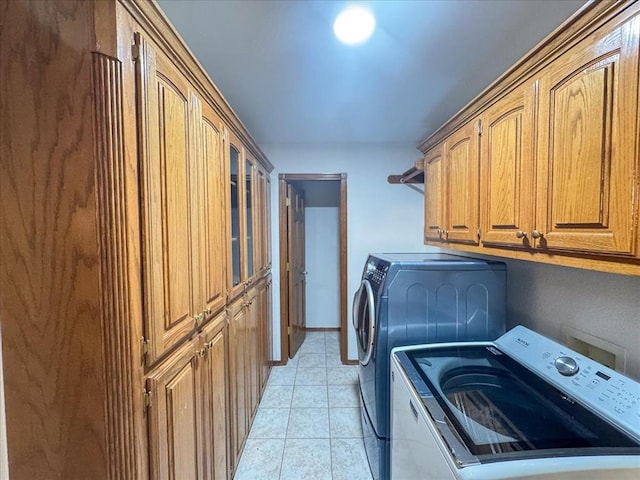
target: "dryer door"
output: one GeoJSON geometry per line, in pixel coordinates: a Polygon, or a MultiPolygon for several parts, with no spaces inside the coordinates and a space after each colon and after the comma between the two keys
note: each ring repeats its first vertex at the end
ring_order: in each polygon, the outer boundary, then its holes
{"type": "Polygon", "coordinates": [[[366,366],[370,361],[372,357],[376,331],[375,320],[375,303],[373,290],[368,280],[364,279],[354,297],[353,308],[353,323],[356,333],[358,345],[359,362],[362,366],[366,366]]]}

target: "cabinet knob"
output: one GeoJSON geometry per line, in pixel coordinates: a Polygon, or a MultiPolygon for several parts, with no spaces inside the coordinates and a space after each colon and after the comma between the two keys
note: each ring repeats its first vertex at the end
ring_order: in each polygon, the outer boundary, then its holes
{"type": "Polygon", "coordinates": [[[196,354],[201,357],[204,357],[206,353],[206,349],[204,348],[203,348],[196,351],[196,354]]]}
{"type": "Polygon", "coordinates": [[[520,239],[525,238],[527,237],[527,233],[523,231],[519,230],[516,233],[516,237],[520,239]]]}
{"type": "Polygon", "coordinates": [[[537,230],[533,230],[531,234],[534,239],[538,239],[543,237],[544,235],[543,233],[537,230]]]}

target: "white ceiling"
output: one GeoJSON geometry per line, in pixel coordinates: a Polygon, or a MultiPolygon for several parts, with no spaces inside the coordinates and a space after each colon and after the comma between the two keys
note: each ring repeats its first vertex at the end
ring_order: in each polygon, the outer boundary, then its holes
{"type": "Polygon", "coordinates": [[[377,30],[365,45],[350,47],[340,44],[333,35],[332,26],[336,14],[345,4],[354,2],[306,0],[208,0],[159,0],[160,5],[259,144],[417,143],[442,124],[556,27],[584,4],[584,0],[430,0],[357,2],[367,4],[377,17],[377,30]]]}

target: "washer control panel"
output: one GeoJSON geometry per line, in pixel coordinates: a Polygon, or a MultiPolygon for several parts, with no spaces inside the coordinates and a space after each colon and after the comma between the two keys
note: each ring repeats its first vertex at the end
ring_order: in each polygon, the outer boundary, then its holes
{"type": "Polygon", "coordinates": [[[556,358],[554,364],[559,373],[565,376],[572,376],[578,373],[579,367],[575,359],[569,356],[563,356],[556,358]]]}
{"type": "Polygon", "coordinates": [[[524,327],[518,325],[494,342],[502,351],[530,369],[578,402],[590,408],[619,426],[637,439],[640,439],[640,383],[633,380],[599,363],[524,327]]]}

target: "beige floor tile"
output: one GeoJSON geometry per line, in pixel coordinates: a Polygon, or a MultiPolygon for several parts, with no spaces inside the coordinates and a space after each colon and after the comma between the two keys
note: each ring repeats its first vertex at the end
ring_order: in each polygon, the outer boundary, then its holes
{"type": "Polygon", "coordinates": [[[351,384],[349,385],[328,385],[328,403],[329,407],[360,407],[360,398],[357,384],[351,384]]]}
{"type": "Polygon", "coordinates": [[[329,421],[327,408],[291,408],[287,430],[287,439],[292,438],[329,438],[329,421]]]}
{"type": "Polygon", "coordinates": [[[362,438],[362,432],[359,408],[329,408],[329,421],[331,438],[362,438]]]}
{"type": "Polygon", "coordinates": [[[280,480],[332,480],[331,461],[331,453],[330,442],[327,437],[326,439],[287,439],[285,445],[280,480]]]}
{"type": "Polygon", "coordinates": [[[357,384],[358,379],[357,374],[357,368],[354,366],[344,366],[342,367],[335,367],[327,368],[327,383],[330,385],[342,385],[357,384]]]}
{"type": "Polygon", "coordinates": [[[373,480],[368,463],[363,443],[361,439],[331,439],[331,445],[332,467],[332,480],[373,480]]]}
{"type": "Polygon", "coordinates": [[[327,389],[325,385],[294,385],[292,404],[292,408],[328,408],[327,389]]]}
{"type": "Polygon", "coordinates": [[[327,385],[327,368],[314,367],[316,368],[298,368],[296,378],[296,385],[327,385]]]}
{"type": "Polygon", "coordinates": [[[261,408],[290,408],[294,386],[290,385],[267,385],[264,392],[260,405],[261,408]]]}
{"type": "Polygon", "coordinates": [[[239,463],[238,468],[234,476],[234,480],[272,480],[280,478],[280,474],[285,443],[285,439],[253,439],[249,438],[246,442],[242,456],[239,463]]]}
{"type": "Polygon", "coordinates": [[[249,438],[259,438],[263,439],[274,438],[286,438],[287,428],[290,410],[287,408],[266,408],[260,407],[257,412],[250,431],[249,438]]]}

